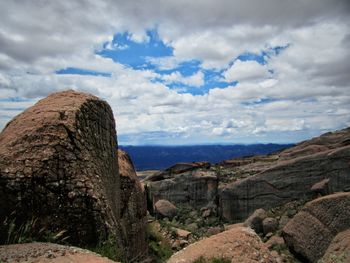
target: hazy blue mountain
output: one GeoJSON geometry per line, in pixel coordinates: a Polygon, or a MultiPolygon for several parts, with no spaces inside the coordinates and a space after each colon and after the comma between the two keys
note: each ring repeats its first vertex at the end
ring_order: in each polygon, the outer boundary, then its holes
{"type": "Polygon", "coordinates": [[[293,146],[293,144],[254,144],[250,145],[206,145],[184,146],[118,146],[127,152],[131,157],[137,170],[162,169],[166,168],[176,163],[181,162],[207,161],[212,163],[216,163],[230,158],[269,153],[293,146]]]}

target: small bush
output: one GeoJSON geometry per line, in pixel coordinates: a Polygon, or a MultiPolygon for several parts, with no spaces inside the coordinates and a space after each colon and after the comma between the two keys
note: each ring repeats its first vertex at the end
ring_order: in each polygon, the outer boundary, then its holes
{"type": "Polygon", "coordinates": [[[1,232],[3,236],[1,238],[1,243],[6,244],[15,244],[32,242],[36,241],[49,242],[59,243],[63,243],[70,237],[65,235],[67,230],[61,230],[56,232],[52,232],[48,230],[43,227],[40,228],[38,222],[38,218],[33,218],[21,224],[16,223],[16,218],[12,219],[5,219],[1,226],[1,232]]]}
{"type": "Polygon", "coordinates": [[[231,260],[227,258],[221,257],[216,257],[209,259],[211,260],[206,260],[202,255],[201,257],[197,259],[192,263],[231,263],[231,260]]]}
{"type": "Polygon", "coordinates": [[[150,256],[154,258],[155,262],[163,262],[171,256],[173,252],[169,243],[161,234],[158,230],[154,222],[147,225],[147,236],[150,256]]]}
{"type": "Polygon", "coordinates": [[[90,250],[96,253],[115,261],[124,261],[123,254],[118,248],[117,242],[115,237],[111,237],[108,239],[103,241],[99,241],[96,247],[90,248],[90,250]]]}

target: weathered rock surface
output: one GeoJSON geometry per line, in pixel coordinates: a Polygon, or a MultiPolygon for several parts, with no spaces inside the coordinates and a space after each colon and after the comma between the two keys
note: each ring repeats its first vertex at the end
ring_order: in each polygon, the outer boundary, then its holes
{"type": "Polygon", "coordinates": [[[7,263],[11,263],[15,262],[20,263],[116,263],[113,261],[87,250],[79,249],[81,248],[72,247],[49,243],[43,243],[35,242],[37,243],[18,244],[12,245],[0,246],[0,262],[7,263]]]}
{"type": "Polygon", "coordinates": [[[143,257],[147,252],[146,234],[147,222],[147,212],[146,195],[143,187],[139,181],[134,168],[132,161],[127,153],[119,149],[118,152],[118,161],[121,184],[121,221],[122,231],[125,242],[125,251],[130,261],[136,261],[143,257]]]}
{"type": "Polygon", "coordinates": [[[202,257],[206,259],[217,258],[224,258],[232,260],[233,263],[245,263],[262,262],[260,263],[276,262],[274,258],[255,232],[248,228],[236,226],[231,229],[220,233],[192,244],[180,251],[174,254],[168,261],[168,263],[190,263],[202,257]]]}
{"type": "Polygon", "coordinates": [[[285,243],[283,237],[277,236],[273,236],[265,243],[268,248],[271,249],[275,247],[281,247],[286,244],[285,243]]]}
{"type": "Polygon", "coordinates": [[[216,203],[218,184],[218,179],[215,172],[199,168],[193,168],[191,163],[192,170],[168,175],[166,180],[161,178],[157,181],[146,181],[148,189],[149,198],[154,205],[158,200],[163,199],[168,200],[176,205],[186,205],[194,208],[199,209],[208,205],[212,205],[216,203]]]}
{"type": "Polygon", "coordinates": [[[172,218],[176,215],[178,210],[176,206],[167,200],[163,199],[156,201],[155,205],[155,212],[161,216],[164,217],[172,218]]]}
{"type": "Polygon", "coordinates": [[[263,208],[267,209],[273,207],[286,203],[293,200],[312,197],[313,193],[312,186],[326,178],[329,179],[327,191],[344,191],[350,188],[350,144],[350,128],[337,132],[326,134],[312,140],[301,143],[296,146],[281,152],[277,160],[256,164],[246,164],[239,168],[243,172],[250,175],[246,178],[226,185],[222,185],[220,193],[220,203],[221,213],[224,218],[231,221],[239,221],[243,220],[257,208],[263,208]]]}
{"type": "Polygon", "coordinates": [[[278,228],[278,224],[279,226],[277,219],[269,217],[268,217],[264,219],[262,223],[263,227],[263,231],[264,235],[275,232],[278,228]]]}
{"type": "Polygon", "coordinates": [[[329,185],[329,179],[323,179],[323,180],[314,184],[311,188],[311,191],[315,194],[313,195],[318,195],[323,196],[331,194],[330,192],[329,185]]]}
{"type": "Polygon", "coordinates": [[[326,251],[324,255],[320,261],[320,263],[325,263],[344,262],[350,262],[350,229],[348,229],[344,231],[339,233],[332,241],[330,245],[326,251]]]}
{"type": "Polygon", "coordinates": [[[298,256],[311,262],[315,262],[320,259],[327,249],[335,236],[340,232],[344,231],[350,228],[350,193],[338,193],[335,194],[319,198],[308,203],[304,207],[294,218],[290,220],[283,230],[283,236],[288,247],[298,256]]]}
{"type": "Polygon", "coordinates": [[[151,175],[146,178],[145,181],[158,181],[163,179],[170,178],[174,175],[176,174],[180,174],[191,171],[196,170],[200,168],[204,168],[205,169],[210,168],[211,164],[207,162],[195,162],[191,163],[178,163],[164,170],[151,175]]]}
{"type": "Polygon", "coordinates": [[[244,226],[252,228],[256,233],[262,233],[263,231],[263,220],[267,218],[267,214],[265,210],[260,208],[260,209],[255,210],[246,220],[244,223],[244,226]]]}
{"type": "Polygon", "coordinates": [[[116,233],[120,216],[120,184],[116,152],[116,135],[114,118],[110,106],[105,102],[92,95],[70,91],[53,94],[42,100],[13,119],[5,128],[0,135],[0,222],[11,215],[15,217],[17,226],[33,218],[38,218],[38,228],[43,227],[53,233],[62,230],[67,230],[70,242],[77,245],[95,244],[100,239],[116,233]]]}

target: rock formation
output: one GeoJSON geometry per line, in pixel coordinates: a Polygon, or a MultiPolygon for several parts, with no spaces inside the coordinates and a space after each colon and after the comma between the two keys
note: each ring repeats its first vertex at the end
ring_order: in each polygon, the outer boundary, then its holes
{"type": "Polygon", "coordinates": [[[279,206],[294,200],[313,198],[331,193],[335,191],[350,191],[350,185],[350,138],[350,128],[339,131],[325,134],[319,137],[301,143],[288,149],[269,155],[238,158],[221,162],[213,167],[205,162],[199,163],[177,164],[161,172],[147,177],[145,181],[148,187],[149,199],[151,203],[150,208],[160,199],[166,199],[177,205],[188,205],[195,209],[210,207],[214,211],[218,210],[219,216],[228,221],[235,222],[243,221],[258,208],[268,209],[279,206]]]}
{"type": "Polygon", "coordinates": [[[220,233],[192,244],[172,256],[167,262],[170,263],[176,263],[180,262],[185,263],[190,263],[202,257],[205,259],[219,258],[223,258],[231,260],[236,263],[248,263],[252,262],[273,263],[277,261],[270,253],[266,246],[261,241],[257,234],[249,228],[239,226],[235,226],[228,230],[220,233]]]}
{"type": "Polygon", "coordinates": [[[344,231],[339,233],[332,241],[325,253],[320,262],[324,263],[345,262],[350,262],[350,229],[348,229],[344,231]]]}
{"type": "MultiPolygon", "coordinates": [[[[117,150],[115,123],[111,108],[107,103],[92,95],[70,91],[53,94],[42,100],[13,119],[6,127],[0,136],[0,222],[13,221],[18,228],[34,219],[36,223],[32,231],[44,230],[50,233],[56,233],[65,229],[69,244],[85,246],[94,246],[101,241],[113,239],[129,260],[138,259],[147,252],[146,235],[146,202],[144,190],[137,178],[133,165],[127,154],[117,150]]],[[[0,242],[4,242],[1,238],[5,237],[4,229],[0,226],[0,242]]]]}
{"type": "Polygon", "coordinates": [[[263,220],[267,218],[267,214],[265,210],[260,208],[260,209],[255,210],[245,221],[244,224],[244,226],[252,228],[258,234],[263,232],[263,220]]]}
{"type": "Polygon", "coordinates": [[[311,262],[315,262],[322,257],[336,235],[350,228],[350,193],[338,193],[316,199],[306,204],[302,210],[292,219],[287,224],[283,229],[283,236],[288,247],[298,256],[303,259],[311,262]]]}
{"type": "Polygon", "coordinates": [[[120,217],[120,183],[116,158],[116,135],[114,117],[111,109],[107,103],[91,95],[70,91],[53,94],[42,100],[13,119],[5,128],[0,135],[0,223],[13,212],[18,226],[33,218],[38,218],[38,225],[54,233],[65,229],[72,244],[81,245],[93,244],[112,234],[116,234],[117,224],[120,217]]]}
{"type": "Polygon", "coordinates": [[[16,244],[4,246],[0,246],[0,262],[6,263],[10,263],[14,262],[19,263],[27,263],[31,262],[42,263],[110,263],[118,263],[107,258],[102,257],[90,251],[82,249],[75,247],[65,246],[56,244],[48,243],[44,243],[34,242],[36,243],[16,244]]]}
{"type": "Polygon", "coordinates": [[[350,177],[348,176],[350,172],[350,128],[341,131],[327,134],[311,140],[304,142],[271,157],[270,161],[260,161],[257,163],[249,163],[238,168],[241,174],[243,170],[247,178],[241,180],[237,180],[225,185],[221,185],[220,200],[221,216],[227,220],[234,221],[241,221],[251,214],[255,209],[262,208],[268,209],[294,200],[303,198],[307,199],[313,196],[315,190],[311,188],[317,183],[327,178],[327,189],[324,191],[346,191],[350,186],[350,177]]]}
{"type": "Polygon", "coordinates": [[[171,219],[177,214],[178,210],[176,206],[167,200],[162,199],[160,200],[159,200],[155,203],[154,208],[155,213],[161,216],[162,217],[167,217],[170,219],[171,219]]]}
{"type": "Polygon", "coordinates": [[[119,149],[118,152],[118,157],[119,171],[121,183],[121,221],[122,231],[125,242],[125,251],[131,261],[136,261],[143,257],[147,252],[146,234],[147,220],[146,194],[143,187],[139,181],[136,174],[132,161],[127,153],[119,149]]]}
{"type": "Polygon", "coordinates": [[[152,176],[150,180],[145,180],[149,193],[149,197],[153,206],[158,200],[163,199],[167,200],[176,205],[187,205],[197,209],[210,205],[215,205],[216,203],[218,184],[218,179],[215,172],[201,168],[203,166],[193,165],[187,165],[181,164],[181,167],[185,167],[187,169],[177,169],[175,173],[164,172],[162,176],[156,179],[152,176]],[[166,174],[166,177],[163,175],[166,174]]]}

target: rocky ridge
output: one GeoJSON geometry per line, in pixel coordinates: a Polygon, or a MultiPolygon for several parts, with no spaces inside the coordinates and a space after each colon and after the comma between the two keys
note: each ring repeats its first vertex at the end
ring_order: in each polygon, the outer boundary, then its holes
{"type": "MultiPolygon", "coordinates": [[[[167,199],[176,204],[187,204],[197,209],[208,205],[214,207],[218,211],[218,215],[225,220],[233,222],[239,222],[245,219],[258,208],[263,208],[267,209],[287,203],[294,200],[303,199],[307,200],[316,197],[320,194],[326,194],[339,191],[348,191],[350,187],[350,167],[349,163],[350,157],[350,128],[339,131],[325,134],[319,137],[300,143],[293,147],[270,155],[239,158],[223,161],[216,165],[201,167],[192,166],[191,171],[183,171],[179,168],[176,173],[165,171],[149,177],[144,180],[148,187],[150,200],[153,204],[159,199],[167,199]],[[197,174],[201,174],[202,180],[198,178],[197,174]]],[[[184,163],[179,166],[184,168],[184,163]]]]}

